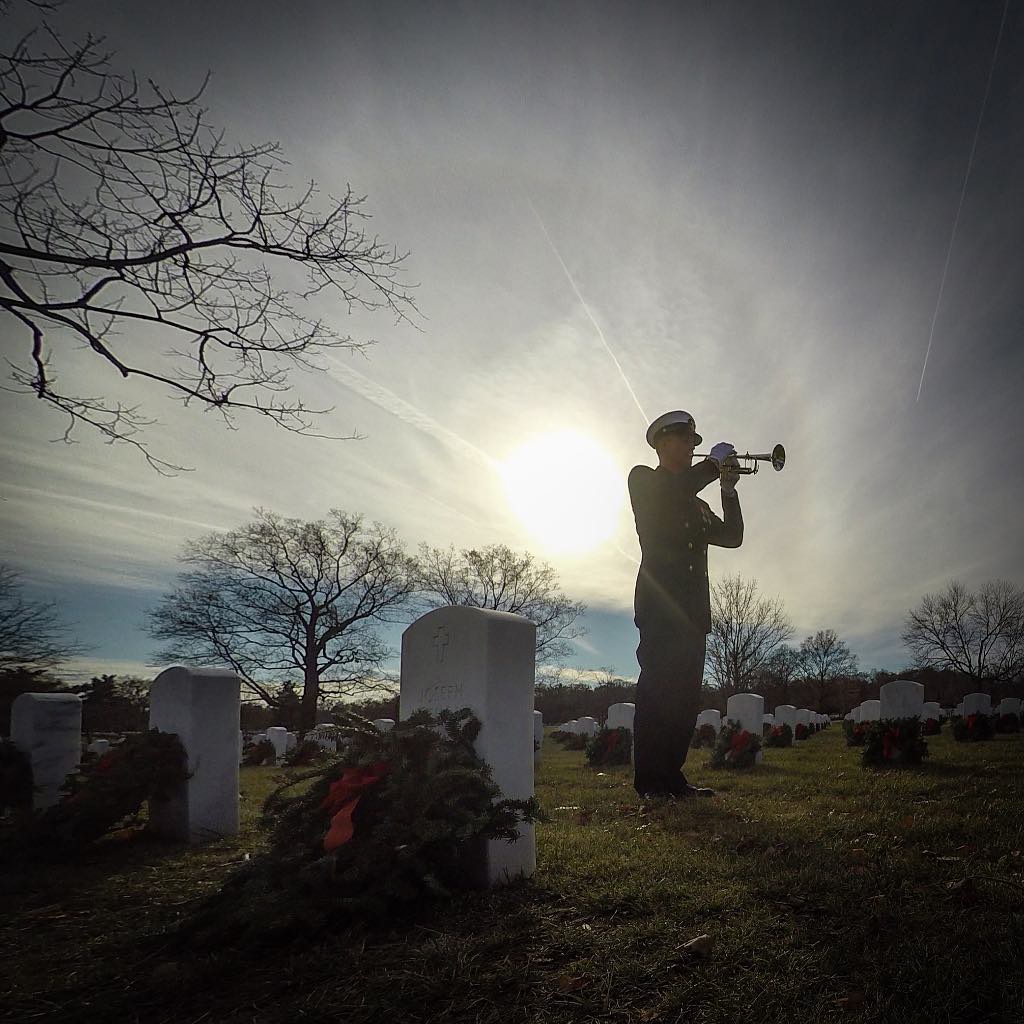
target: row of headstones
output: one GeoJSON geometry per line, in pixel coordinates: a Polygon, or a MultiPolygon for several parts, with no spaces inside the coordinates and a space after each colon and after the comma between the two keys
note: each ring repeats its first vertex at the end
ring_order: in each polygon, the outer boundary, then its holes
{"type": "MultiPolygon", "coordinates": [[[[526,800],[533,795],[534,769],[544,722],[533,709],[536,625],[522,616],[468,607],[448,607],[429,612],[407,628],[402,637],[399,720],[422,708],[434,713],[468,707],[482,723],[474,749],[490,766],[494,781],[507,799],[526,800]]],[[[177,666],[161,672],[151,687],[149,727],[177,735],[186,751],[188,778],[169,799],[151,802],[150,827],[157,833],[193,842],[239,832],[240,678],[228,669],[191,669],[177,666]]],[[[56,803],[66,777],[77,770],[81,760],[81,699],[75,694],[22,694],[13,701],[11,740],[29,756],[38,810],[56,803]]],[[[534,874],[536,860],[533,824],[522,824],[517,841],[494,840],[487,842],[479,872],[491,885],[534,874]]],[[[287,729],[267,729],[267,739],[283,733],[287,751],[287,729]]]]}
{"type": "MultiPolygon", "coordinates": [[[[967,717],[972,714],[993,715],[990,695],[982,693],[969,693],[955,709],[943,709],[938,702],[925,702],[924,697],[924,685],[910,680],[895,680],[880,687],[880,699],[866,700],[846,715],[846,720],[857,723],[877,721],[889,721],[905,718],[917,718],[924,722],[932,718],[937,721],[953,717],[967,717]]],[[[995,713],[1021,715],[1022,702],[1019,698],[1002,698],[995,713]]]]}
{"type": "Polygon", "coordinates": [[[776,706],[774,713],[764,712],[764,698],[757,694],[736,694],[729,698],[724,716],[716,709],[703,710],[697,717],[697,730],[703,725],[710,725],[717,733],[726,722],[733,722],[755,735],[761,735],[766,726],[772,727],[788,725],[795,736],[797,725],[805,725],[808,730],[822,728],[830,722],[827,715],[808,709],[786,704],[776,706]]]}
{"type": "MultiPolygon", "coordinates": [[[[270,727],[264,732],[258,732],[248,737],[240,729],[239,734],[239,762],[243,761],[243,753],[246,746],[269,741],[274,748],[274,764],[280,764],[287,753],[295,749],[298,743],[298,734],[281,727],[270,727]]],[[[322,724],[305,734],[304,739],[314,743],[322,750],[328,752],[337,752],[339,748],[338,734],[333,726],[322,724]]],[[[395,723],[393,719],[375,719],[372,724],[382,732],[387,732],[394,728],[395,723]]]]}

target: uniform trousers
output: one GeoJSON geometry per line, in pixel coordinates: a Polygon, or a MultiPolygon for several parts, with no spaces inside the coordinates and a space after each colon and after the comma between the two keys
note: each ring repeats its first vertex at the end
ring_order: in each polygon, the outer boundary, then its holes
{"type": "Polygon", "coordinates": [[[698,715],[706,654],[706,634],[684,626],[671,627],[663,623],[646,627],[639,623],[641,636],[637,654],[640,671],[637,686],[634,726],[634,756],[635,788],[639,794],[667,794],[676,793],[687,784],[682,772],[698,715]]]}

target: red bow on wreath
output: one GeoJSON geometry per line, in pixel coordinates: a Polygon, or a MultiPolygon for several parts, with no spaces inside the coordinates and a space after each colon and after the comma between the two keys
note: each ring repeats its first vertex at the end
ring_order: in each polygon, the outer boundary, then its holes
{"type": "Polygon", "coordinates": [[[901,739],[901,735],[898,729],[892,728],[885,732],[883,736],[883,758],[891,761],[893,752],[899,749],[897,745],[901,739]]]}
{"type": "Polygon", "coordinates": [[[738,755],[744,751],[750,742],[751,736],[749,732],[744,730],[732,737],[731,742],[731,749],[733,754],[738,755]]]}
{"type": "Polygon", "coordinates": [[[332,815],[330,827],[323,841],[324,851],[329,852],[348,842],[352,837],[354,828],[352,816],[365,790],[370,786],[379,782],[386,776],[390,769],[389,762],[382,761],[372,765],[347,769],[340,778],[332,784],[326,797],[321,806],[332,815]]]}

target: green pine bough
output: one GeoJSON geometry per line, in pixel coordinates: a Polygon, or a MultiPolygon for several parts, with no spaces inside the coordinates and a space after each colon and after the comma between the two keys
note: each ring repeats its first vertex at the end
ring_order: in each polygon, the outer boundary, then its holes
{"type": "Polygon", "coordinates": [[[537,801],[503,799],[489,767],[473,750],[481,724],[467,708],[433,715],[421,710],[384,733],[359,716],[350,713],[337,719],[343,749],[327,763],[296,775],[265,800],[261,825],[270,832],[268,848],[232,874],[219,891],[203,901],[171,938],[173,943],[215,946],[225,942],[272,944],[342,926],[354,918],[383,919],[452,895],[457,890],[481,883],[477,870],[485,840],[516,841],[520,824],[543,819],[537,801]]]}
{"type": "Polygon", "coordinates": [[[787,722],[781,725],[771,726],[764,737],[764,747],[791,747],[793,743],[793,730],[787,722]]]}
{"type": "Polygon", "coordinates": [[[920,765],[923,759],[929,755],[928,745],[923,735],[923,726],[919,717],[906,718],[866,723],[864,745],[862,753],[862,765],[866,767],[909,767],[920,765]]]}
{"type": "Polygon", "coordinates": [[[745,768],[754,766],[762,744],[762,737],[743,729],[739,724],[731,721],[723,724],[718,733],[717,740],[708,765],[712,768],[745,768]]]}
{"type": "Polygon", "coordinates": [[[585,750],[587,762],[590,766],[619,765],[627,765],[631,763],[631,750],[632,742],[631,731],[625,728],[601,728],[586,744],[585,750]]]}
{"type": "Polygon", "coordinates": [[[128,818],[138,814],[145,801],[167,797],[188,777],[186,753],[177,735],[152,730],[130,736],[96,760],[84,762],[78,772],[69,775],[62,788],[64,796],[56,803],[39,814],[23,813],[5,836],[0,849],[0,862],[31,859],[68,860],[79,854],[84,847],[100,838],[128,818]]]}
{"type": "Polygon", "coordinates": [[[987,741],[992,739],[994,735],[993,717],[982,713],[977,713],[955,719],[952,728],[954,739],[961,742],[987,741]]]}

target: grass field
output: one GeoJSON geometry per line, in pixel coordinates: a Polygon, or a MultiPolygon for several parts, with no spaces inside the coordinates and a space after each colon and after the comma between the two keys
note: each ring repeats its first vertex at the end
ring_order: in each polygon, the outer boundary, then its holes
{"type": "Polygon", "coordinates": [[[243,831],[237,838],[189,850],[156,842],[135,831],[107,838],[77,864],[35,867],[3,878],[0,944],[6,981],[0,994],[0,1021],[346,1022],[465,1021],[773,1022],[777,1021],[1024,1022],[1024,736],[1000,736],[988,743],[956,744],[948,733],[930,739],[931,758],[918,771],[865,771],[835,727],[796,749],[765,751],[765,764],[746,773],[713,772],[700,766],[707,752],[691,752],[690,780],[717,788],[718,798],[639,808],[626,768],[588,769],[582,756],[547,740],[536,791],[551,821],[538,827],[538,872],[533,882],[487,893],[472,893],[390,931],[361,927],[268,951],[223,950],[173,958],[153,938],[260,844],[255,814],[277,771],[243,768],[243,831]],[[696,952],[684,945],[701,934],[710,940],[696,952]]]}

